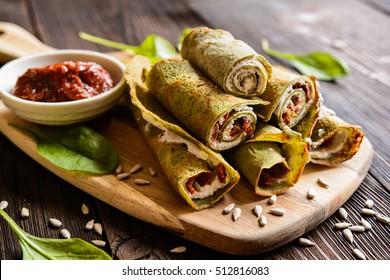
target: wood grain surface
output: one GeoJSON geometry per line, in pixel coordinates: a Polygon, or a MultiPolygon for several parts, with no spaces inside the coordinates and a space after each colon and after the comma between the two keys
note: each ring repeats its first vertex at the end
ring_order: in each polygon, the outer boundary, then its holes
{"type": "MultiPolygon", "coordinates": [[[[261,52],[260,44],[261,38],[268,38],[271,48],[283,51],[301,53],[320,50],[327,51],[346,60],[352,69],[350,75],[333,83],[321,82],[321,91],[324,96],[326,105],[336,111],[339,116],[350,123],[360,125],[374,148],[375,152],[371,168],[359,188],[343,206],[349,213],[349,222],[360,223],[360,210],[367,197],[374,200],[376,210],[389,216],[390,186],[390,137],[388,108],[390,104],[388,99],[390,70],[389,55],[390,43],[385,27],[390,25],[390,10],[385,1],[371,0],[319,1],[301,0],[293,1],[217,0],[209,1],[197,0],[191,1],[115,0],[111,1],[91,0],[44,1],[0,0],[0,21],[14,22],[31,32],[46,44],[55,48],[78,48],[109,52],[114,50],[81,40],[77,33],[82,31],[123,43],[138,44],[150,33],[160,34],[175,44],[179,33],[185,27],[202,25],[229,30],[235,36],[249,43],[252,47],[261,52]]],[[[338,215],[333,215],[303,236],[315,241],[315,246],[308,248],[301,246],[294,240],[279,248],[265,253],[242,257],[221,253],[184,239],[167,231],[122,212],[76,188],[39,165],[4,136],[0,134],[0,199],[9,201],[8,212],[27,232],[44,237],[59,237],[58,231],[48,227],[47,220],[52,217],[60,218],[73,235],[88,240],[102,238],[108,242],[105,248],[115,259],[322,259],[354,259],[350,245],[341,237],[341,232],[333,230],[333,224],[339,220],[338,215]],[[104,234],[101,238],[93,232],[83,230],[85,224],[91,217],[103,223],[104,234]],[[187,252],[182,254],[170,254],[170,249],[181,245],[187,246],[187,252]],[[23,206],[30,208],[30,219],[21,219],[18,213],[23,206]],[[91,210],[89,216],[82,216],[80,208],[82,203],[88,204],[91,210]]],[[[390,228],[368,217],[373,226],[372,231],[356,235],[355,245],[363,251],[368,259],[390,259],[389,240],[390,228]]],[[[17,240],[6,224],[0,220],[0,259],[20,259],[21,253],[17,240]]],[[[284,64],[267,56],[271,63],[284,64]]],[[[128,114],[124,109],[121,113],[128,114]]]]}

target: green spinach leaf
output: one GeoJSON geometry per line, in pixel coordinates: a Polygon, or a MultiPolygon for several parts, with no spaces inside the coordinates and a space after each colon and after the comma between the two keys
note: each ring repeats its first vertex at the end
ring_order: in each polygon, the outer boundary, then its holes
{"type": "Polygon", "coordinates": [[[8,223],[13,231],[17,236],[20,245],[22,249],[23,260],[98,260],[110,260],[112,259],[106,252],[83,240],[78,238],[62,239],[40,238],[32,235],[22,230],[4,210],[0,209],[0,214],[8,223]]]}
{"type": "Polygon", "coordinates": [[[39,154],[51,162],[55,165],[68,170],[79,171],[97,174],[104,174],[113,172],[119,164],[119,157],[115,147],[100,134],[84,125],[74,125],[55,127],[50,127],[40,128],[30,127],[14,124],[9,125],[31,133],[37,139],[37,150],[39,154]]]}
{"type": "Polygon", "coordinates": [[[312,74],[317,76],[321,80],[328,81],[332,81],[338,78],[343,77],[349,74],[349,68],[347,64],[342,60],[337,58],[330,54],[325,52],[314,52],[304,55],[299,55],[285,52],[281,52],[270,49],[267,40],[263,38],[262,43],[263,51],[267,54],[274,57],[288,60],[292,66],[296,68],[300,73],[305,74],[312,74]]]}
{"type": "Polygon", "coordinates": [[[192,28],[184,28],[178,38],[177,48],[180,52],[182,45],[182,43],[185,37],[191,32],[192,28]]]}
{"type": "Polygon", "coordinates": [[[99,44],[107,46],[113,48],[121,50],[129,50],[137,54],[143,55],[147,57],[154,63],[161,59],[165,59],[169,58],[178,57],[179,55],[177,51],[173,45],[169,41],[162,37],[158,35],[152,34],[148,35],[140,45],[136,46],[124,44],[109,40],[89,34],[80,31],[79,35],[82,39],[99,44]]]}

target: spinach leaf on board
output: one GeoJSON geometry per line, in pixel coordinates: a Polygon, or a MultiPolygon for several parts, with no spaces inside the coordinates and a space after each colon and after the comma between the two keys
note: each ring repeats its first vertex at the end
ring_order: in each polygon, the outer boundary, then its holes
{"type": "Polygon", "coordinates": [[[325,52],[314,52],[307,54],[303,55],[299,55],[285,52],[281,52],[270,49],[267,40],[263,38],[262,43],[263,51],[267,54],[274,57],[288,60],[292,66],[296,68],[301,74],[311,74],[317,76],[321,80],[328,81],[332,81],[338,78],[343,77],[349,74],[349,68],[347,64],[341,59],[337,58],[330,54],[325,52]]]}
{"type": "Polygon", "coordinates": [[[124,44],[109,40],[89,34],[80,31],[79,35],[82,39],[102,45],[113,48],[121,50],[129,50],[137,54],[143,55],[147,57],[154,63],[160,59],[165,59],[169,58],[178,57],[179,55],[177,51],[173,45],[169,41],[162,37],[158,35],[152,34],[148,35],[140,45],[136,46],[124,44]]]}
{"type": "Polygon", "coordinates": [[[113,172],[119,164],[119,157],[115,147],[100,134],[84,125],[74,125],[55,127],[50,127],[40,128],[30,127],[14,124],[9,124],[12,126],[30,133],[34,136],[37,142],[37,150],[39,154],[51,162],[55,165],[68,170],[79,171],[98,174],[104,174],[113,172]]]}
{"type": "Polygon", "coordinates": [[[62,239],[42,238],[34,236],[22,230],[5,211],[0,208],[0,214],[7,222],[17,237],[22,250],[23,260],[110,260],[112,259],[106,252],[83,240],[78,238],[62,239]]]}

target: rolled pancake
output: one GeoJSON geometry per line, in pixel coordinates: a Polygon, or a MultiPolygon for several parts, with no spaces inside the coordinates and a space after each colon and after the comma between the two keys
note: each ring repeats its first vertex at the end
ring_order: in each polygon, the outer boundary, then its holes
{"type": "Polygon", "coordinates": [[[151,66],[149,61],[146,57],[140,56],[134,56],[128,64],[125,75],[130,89],[131,105],[131,109],[140,129],[145,139],[156,156],[164,172],[174,190],[192,207],[197,210],[208,208],[214,204],[220,199],[238,183],[240,177],[237,171],[227,163],[221,155],[212,151],[185,131],[178,122],[158,101],[146,86],[143,81],[144,74],[151,66]]]}

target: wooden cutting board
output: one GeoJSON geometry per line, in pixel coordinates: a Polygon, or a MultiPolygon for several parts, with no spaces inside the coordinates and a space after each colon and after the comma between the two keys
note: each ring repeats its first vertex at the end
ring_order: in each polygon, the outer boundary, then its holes
{"type": "MultiPolygon", "coordinates": [[[[125,180],[119,181],[114,174],[99,176],[92,176],[81,173],[68,171],[55,166],[40,156],[36,151],[36,142],[30,135],[11,127],[9,123],[30,124],[10,112],[0,100],[0,131],[30,157],[49,170],[78,188],[130,215],[168,230],[187,239],[222,252],[240,255],[256,254],[274,249],[299,237],[319,224],[330,216],[351,196],[361,183],[369,169],[373,156],[373,149],[368,139],[364,139],[359,152],[351,160],[333,168],[320,167],[310,164],[306,166],[304,173],[297,185],[284,194],[278,196],[277,202],[273,206],[267,205],[268,198],[257,196],[253,188],[244,179],[212,208],[196,211],[186,204],[171,188],[156,159],[141,135],[124,99],[104,116],[86,123],[105,136],[118,150],[124,171],[128,171],[136,164],[141,163],[144,169],[125,180]],[[234,222],[231,214],[223,215],[223,208],[233,202],[242,210],[241,218],[234,222]],[[266,226],[260,228],[258,220],[252,211],[255,204],[261,205],[268,221],[266,226]],[[271,207],[283,207],[287,213],[281,217],[267,213],[271,207]],[[134,179],[143,178],[149,180],[152,184],[144,186],[135,185],[134,179]],[[317,183],[317,177],[322,177],[330,183],[331,188],[324,188],[317,183]],[[306,192],[312,186],[318,195],[313,199],[307,199],[306,192]],[[149,176],[148,167],[157,170],[157,177],[149,176]]],[[[13,55],[19,56],[23,53],[13,55]]]]}

